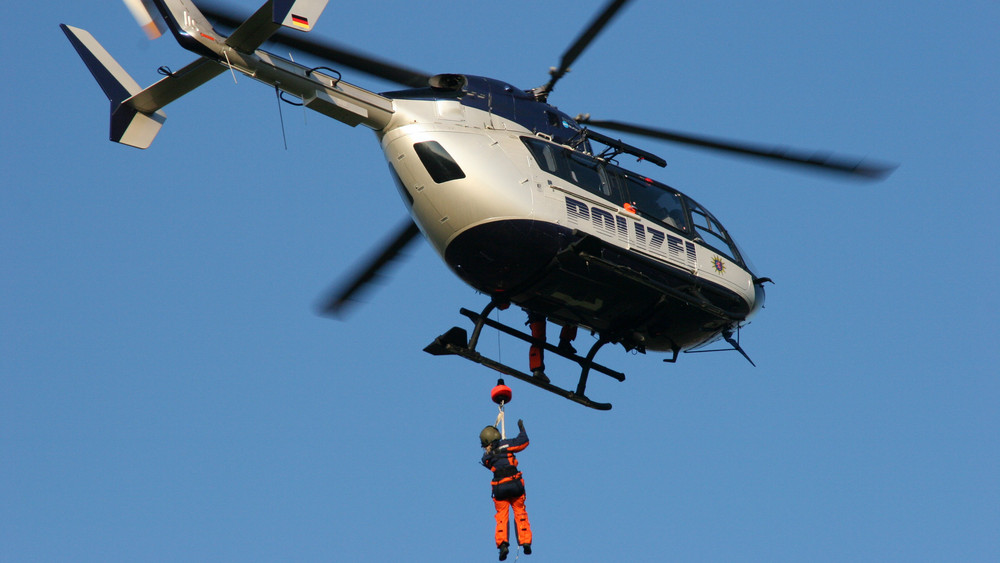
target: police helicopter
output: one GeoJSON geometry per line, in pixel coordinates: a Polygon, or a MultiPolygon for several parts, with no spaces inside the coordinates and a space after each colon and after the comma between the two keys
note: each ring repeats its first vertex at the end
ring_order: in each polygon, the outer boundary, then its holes
{"type": "Polygon", "coordinates": [[[627,351],[667,353],[666,362],[675,362],[680,354],[721,340],[750,359],[739,343],[738,332],[764,304],[766,278],[750,270],[745,256],[716,217],[687,194],[619,164],[618,156],[627,155],[663,167],[663,158],[593,129],[603,129],[865,178],[882,178],[893,166],[712,138],[581,115],[572,117],[547,102],[557,82],[628,0],[610,0],[567,50],[545,84],[525,90],[496,79],[465,74],[428,74],[325,42],[307,40],[300,34],[314,28],[328,0],[268,0],[245,20],[220,7],[196,6],[192,0],[125,0],[138,21],[153,39],[169,30],[178,42],[199,57],[178,71],[160,68],[165,77],[149,87],[141,88],[88,31],[60,25],[111,102],[110,140],[138,148],[148,148],[166,119],[163,107],[222,73],[241,73],[274,88],[280,98],[353,126],[362,125],[374,131],[410,219],[323,303],[323,311],[336,315],[410,242],[421,233],[458,277],[489,299],[482,311],[460,310],[472,322],[472,333],[456,326],[436,338],[425,350],[432,354],[461,356],[594,409],[607,410],[612,406],[586,397],[587,378],[592,369],[622,382],[626,376],[594,361],[597,351],[607,344],[619,344],[627,351]],[[527,373],[482,355],[475,349],[484,326],[526,341],[539,358],[544,350],[577,363],[582,368],[575,390],[555,386],[539,368],[527,373]],[[555,347],[544,339],[545,320],[572,332],[579,326],[597,338],[583,357],[566,341],[555,347]],[[400,84],[401,90],[378,94],[347,82],[335,67],[349,68],[400,84]],[[278,43],[329,60],[331,66],[307,67],[259,48],[266,42],[278,43]],[[533,319],[531,335],[489,318],[492,310],[512,305],[522,308],[533,319]],[[225,35],[215,25],[234,30],[225,35]]]}

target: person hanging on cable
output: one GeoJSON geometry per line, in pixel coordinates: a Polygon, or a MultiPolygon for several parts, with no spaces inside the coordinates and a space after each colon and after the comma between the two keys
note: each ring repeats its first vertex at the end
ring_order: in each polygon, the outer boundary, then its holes
{"type": "Polygon", "coordinates": [[[481,447],[485,450],[480,463],[493,472],[492,487],[492,495],[496,510],[495,542],[499,551],[499,561],[506,560],[509,550],[508,526],[509,520],[509,510],[513,508],[515,520],[517,541],[523,548],[525,554],[531,554],[532,535],[525,505],[525,491],[523,478],[518,466],[518,462],[514,454],[523,450],[528,446],[529,442],[522,420],[518,420],[519,433],[514,439],[503,439],[500,433],[495,426],[487,426],[480,434],[481,447]]]}

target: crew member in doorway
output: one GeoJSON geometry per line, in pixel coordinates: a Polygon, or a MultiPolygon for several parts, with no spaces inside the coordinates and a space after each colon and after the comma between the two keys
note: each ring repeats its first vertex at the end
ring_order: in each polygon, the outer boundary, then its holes
{"type": "MultiPolygon", "coordinates": [[[[529,350],[529,366],[533,377],[545,383],[549,383],[550,379],[545,375],[544,356],[544,347],[532,343],[529,350]]],[[[544,315],[528,311],[528,319],[527,324],[530,329],[532,337],[544,342],[546,338],[546,319],[544,315]]],[[[575,354],[576,350],[571,344],[577,334],[577,325],[565,325],[561,328],[558,348],[566,354],[575,354]]]]}
{"type": "Polygon", "coordinates": [[[506,560],[509,550],[508,526],[510,508],[514,511],[516,539],[523,548],[526,555],[531,555],[532,534],[525,506],[525,491],[523,477],[518,468],[518,462],[514,454],[523,450],[528,446],[529,442],[522,420],[518,420],[519,433],[514,439],[503,439],[495,426],[487,426],[480,434],[481,445],[484,449],[481,464],[493,472],[492,487],[492,495],[496,510],[495,518],[496,522],[495,539],[500,561],[506,560]]]}

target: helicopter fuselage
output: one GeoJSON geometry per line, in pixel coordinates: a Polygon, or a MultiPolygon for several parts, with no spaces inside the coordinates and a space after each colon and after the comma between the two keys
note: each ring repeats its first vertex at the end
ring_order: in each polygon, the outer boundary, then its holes
{"type": "MultiPolygon", "coordinates": [[[[218,33],[189,0],[158,0],[156,6],[181,45],[200,55],[197,60],[143,90],[86,31],[63,25],[63,29],[112,102],[111,139],[140,148],[148,147],[166,118],[161,108],[224,71],[239,72],[302,100],[302,105],[351,126],[364,125],[375,132],[415,224],[447,264],[467,284],[491,297],[491,304],[514,304],[563,325],[583,326],[600,335],[600,341],[620,343],[628,350],[682,351],[731,334],[762,306],[765,293],[721,223],[691,198],[663,184],[618,166],[613,157],[623,152],[664,164],[657,156],[590,131],[545,101],[553,83],[529,93],[498,80],[468,75],[442,74],[418,81],[428,87],[378,94],[340,80],[339,72],[325,67],[310,68],[256,48],[284,24],[271,14],[275,4],[267,3],[227,37],[218,33]],[[608,145],[610,150],[595,156],[590,140],[608,145]]],[[[299,2],[303,9],[322,10],[321,2],[299,2]]]]}
{"type": "Polygon", "coordinates": [[[741,326],[762,306],[764,294],[737,247],[715,218],[697,203],[680,192],[593,155],[583,129],[559,110],[505,83],[484,78],[451,76],[452,87],[383,94],[394,101],[392,121],[377,134],[401,195],[425,237],[453,271],[476,290],[543,315],[556,323],[581,325],[631,349],[677,351],[699,346],[741,326]]]}

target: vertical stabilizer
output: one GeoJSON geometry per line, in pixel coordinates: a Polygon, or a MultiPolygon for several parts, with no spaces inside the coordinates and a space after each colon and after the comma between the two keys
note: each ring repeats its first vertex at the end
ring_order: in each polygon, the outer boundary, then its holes
{"type": "Polygon", "coordinates": [[[310,31],[329,0],[312,0],[284,1],[268,0],[249,18],[241,23],[237,28],[226,40],[226,44],[236,50],[248,53],[252,52],[260,46],[283,26],[300,31],[310,31]]]}
{"type": "Polygon", "coordinates": [[[110,137],[112,141],[139,148],[147,148],[155,137],[167,117],[160,109],[150,113],[140,112],[132,105],[124,102],[142,91],[141,87],[97,41],[89,32],[60,23],[60,26],[99,84],[111,103],[111,114],[110,137]]]}
{"type": "Polygon", "coordinates": [[[327,5],[328,0],[273,0],[273,11],[274,23],[301,31],[310,31],[327,5]]]}

